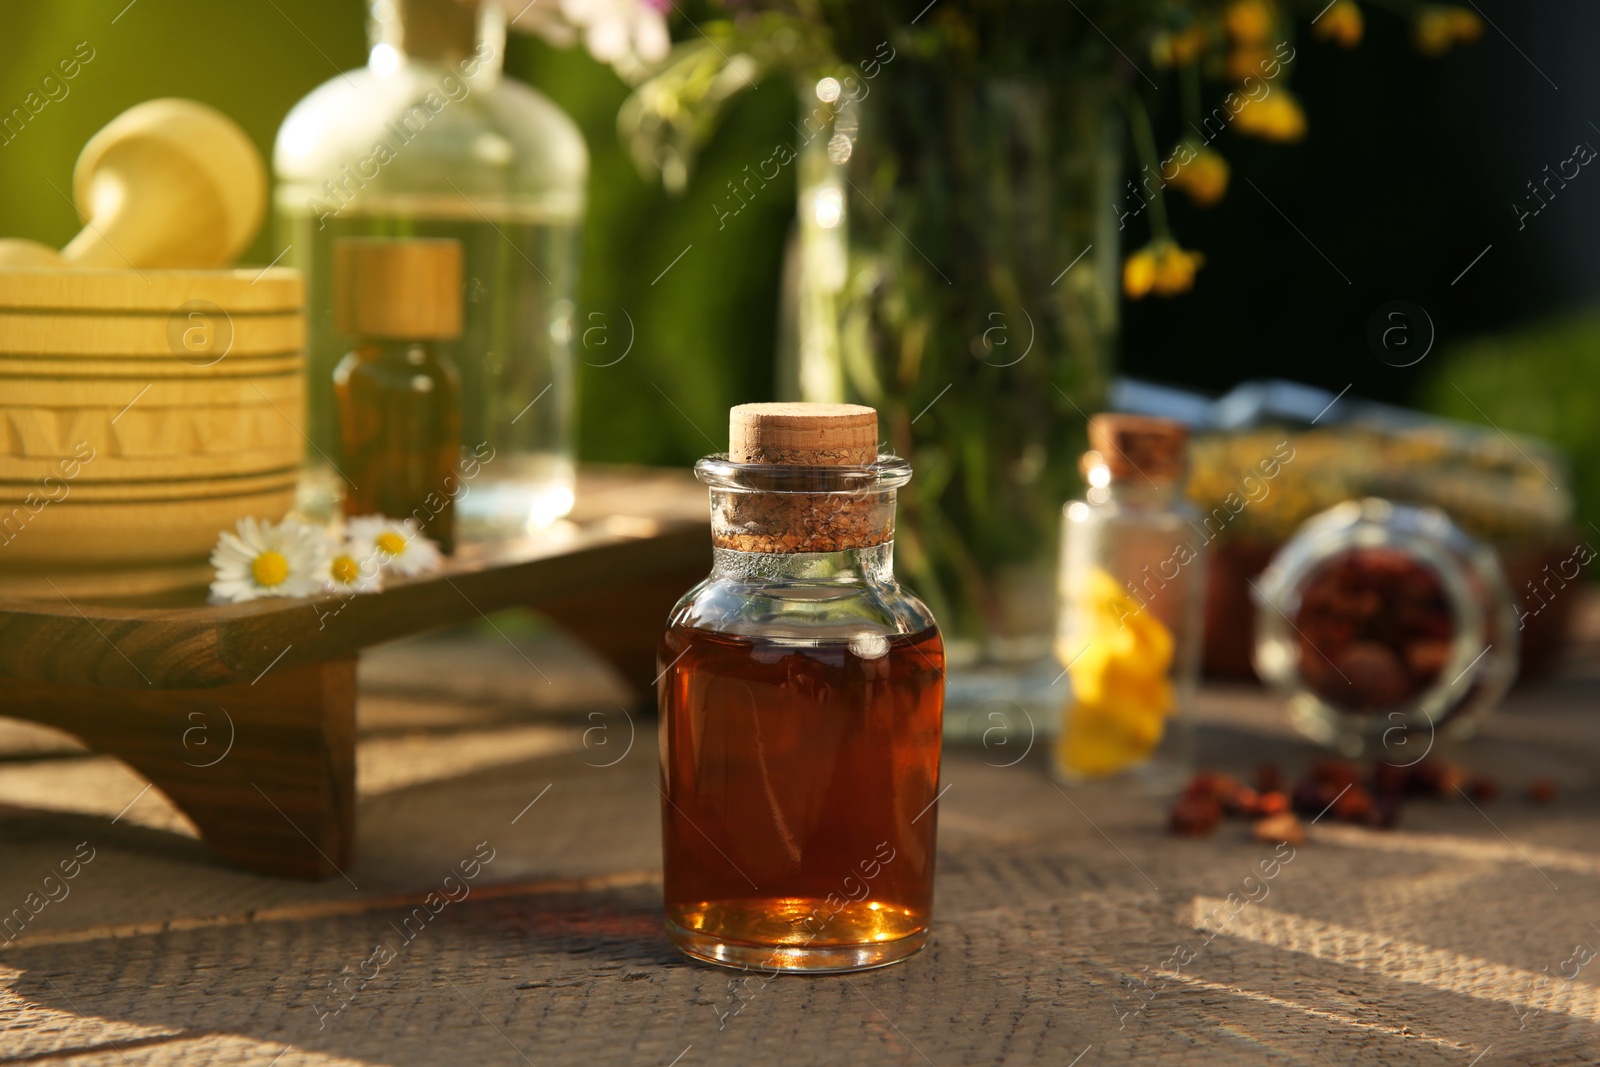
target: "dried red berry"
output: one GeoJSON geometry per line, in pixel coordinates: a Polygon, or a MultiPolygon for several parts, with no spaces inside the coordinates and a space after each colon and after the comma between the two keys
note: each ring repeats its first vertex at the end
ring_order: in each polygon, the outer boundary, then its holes
{"type": "Polygon", "coordinates": [[[1392,828],[1397,824],[1399,816],[1399,804],[1396,798],[1379,798],[1374,801],[1360,822],[1372,828],[1387,829],[1392,828]]]}
{"type": "Polygon", "coordinates": [[[1350,786],[1332,804],[1331,813],[1334,818],[1347,822],[1362,822],[1373,807],[1373,799],[1366,791],[1357,786],[1350,786]]]}
{"type": "Polygon", "coordinates": [[[1557,789],[1553,780],[1547,777],[1534,778],[1529,787],[1529,798],[1534,804],[1549,805],[1556,797],[1557,789]]]}
{"type": "Polygon", "coordinates": [[[1321,814],[1333,801],[1339,790],[1329,784],[1311,779],[1306,779],[1298,782],[1291,797],[1292,808],[1297,812],[1315,817],[1321,814]]]}
{"type": "Polygon", "coordinates": [[[1220,803],[1212,797],[1186,795],[1178,800],[1170,814],[1169,826],[1172,833],[1180,836],[1203,837],[1213,832],[1222,820],[1223,812],[1220,803]]]}
{"type": "Polygon", "coordinates": [[[1371,780],[1371,790],[1377,797],[1399,797],[1405,795],[1410,789],[1412,777],[1410,768],[1380,762],[1373,769],[1371,780]]]}
{"type": "Polygon", "coordinates": [[[1259,816],[1267,816],[1279,814],[1288,811],[1290,807],[1289,798],[1284,792],[1275,790],[1260,793],[1253,813],[1259,816]]]}
{"type": "Polygon", "coordinates": [[[1478,776],[1471,779],[1466,783],[1465,790],[1468,796],[1477,803],[1491,803],[1500,796],[1500,788],[1496,780],[1488,776],[1478,776]]]}

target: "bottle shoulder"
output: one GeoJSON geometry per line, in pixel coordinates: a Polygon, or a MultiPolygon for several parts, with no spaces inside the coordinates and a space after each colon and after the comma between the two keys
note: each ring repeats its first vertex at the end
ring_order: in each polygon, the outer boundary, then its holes
{"type": "Polygon", "coordinates": [[[687,592],[669,615],[669,626],[685,626],[717,633],[774,636],[823,640],[852,640],[864,632],[883,634],[914,634],[938,628],[930,610],[912,593],[893,581],[833,583],[802,583],[754,580],[714,573],[687,592]]]}
{"type": "Polygon", "coordinates": [[[558,192],[581,198],[588,171],[588,150],[580,129],[564,111],[541,93],[513,79],[483,75],[468,79],[437,65],[409,63],[382,75],[367,67],[339,75],[315,89],[292,108],[280,126],[274,146],[274,170],[279,182],[321,188],[325,182],[349,185],[349,173],[376,192],[438,188],[462,196],[547,195],[558,192]]]}

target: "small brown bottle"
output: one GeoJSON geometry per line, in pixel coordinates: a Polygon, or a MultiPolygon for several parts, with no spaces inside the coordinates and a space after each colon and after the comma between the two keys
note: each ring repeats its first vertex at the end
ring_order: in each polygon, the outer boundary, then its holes
{"type": "Polygon", "coordinates": [[[342,508],[347,517],[377,513],[396,519],[412,518],[448,554],[454,549],[454,490],[461,484],[456,471],[461,445],[461,391],[458,371],[436,342],[461,335],[461,245],[450,239],[342,238],[334,244],[334,318],[337,332],[356,338],[356,344],[333,372],[339,412],[346,491],[342,508]]]}

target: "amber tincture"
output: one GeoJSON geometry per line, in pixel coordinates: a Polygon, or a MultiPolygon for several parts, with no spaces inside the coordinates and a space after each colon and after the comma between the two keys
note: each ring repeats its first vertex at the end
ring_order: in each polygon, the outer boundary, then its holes
{"type": "Polygon", "coordinates": [[[676,607],[659,654],[666,921],[671,938],[691,957],[766,971],[842,971],[878,966],[906,957],[925,943],[931,915],[943,690],[943,645],[927,609],[895,583],[891,572],[894,490],[910,473],[902,462],[876,456],[876,412],[851,405],[745,405],[733,410],[730,455],[703,460],[696,470],[712,489],[714,572],[676,607]]]}
{"type": "Polygon", "coordinates": [[[342,442],[341,469],[346,481],[343,509],[347,516],[379,514],[398,519],[412,518],[447,554],[454,549],[454,499],[461,445],[461,404],[459,372],[437,342],[457,337],[461,331],[461,246],[457,240],[346,238],[334,242],[334,329],[355,339],[355,345],[333,372],[342,442]]]}

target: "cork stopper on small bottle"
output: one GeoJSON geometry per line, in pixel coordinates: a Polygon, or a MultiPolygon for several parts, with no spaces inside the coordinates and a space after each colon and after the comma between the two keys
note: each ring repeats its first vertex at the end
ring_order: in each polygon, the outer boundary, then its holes
{"type": "Polygon", "coordinates": [[[1183,424],[1167,418],[1118,413],[1095,415],[1089,419],[1088,435],[1091,452],[1085,456],[1085,464],[1107,466],[1113,481],[1144,480],[1158,484],[1172,484],[1181,479],[1184,473],[1188,430],[1183,424]]]}
{"type": "Polygon", "coordinates": [[[877,459],[877,414],[874,408],[857,405],[829,403],[754,403],[730,408],[728,460],[738,463],[758,463],[804,466],[868,466],[877,459]]]}
{"type": "Polygon", "coordinates": [[[333,245],[334,324],[336,331],[347,336],[398,339],[448,339],[458,337],[462,329],[462,247],[455,239],[338,238],[333,245]]]}
{"type": "Polygon", "coordinates": [[[869,468],[878,462],[876,410],[860,405],[812,403],[761,403],[731,408],[728,460],[732,463],[771,467],[770,472],[752,470],[743,475],[752,491],[713,496],[713,540],[717,547],[757,553],[823,553],[881,545],[893,539],[894,491],[877,488],[876,474],[850,468],[869,468]]]}

